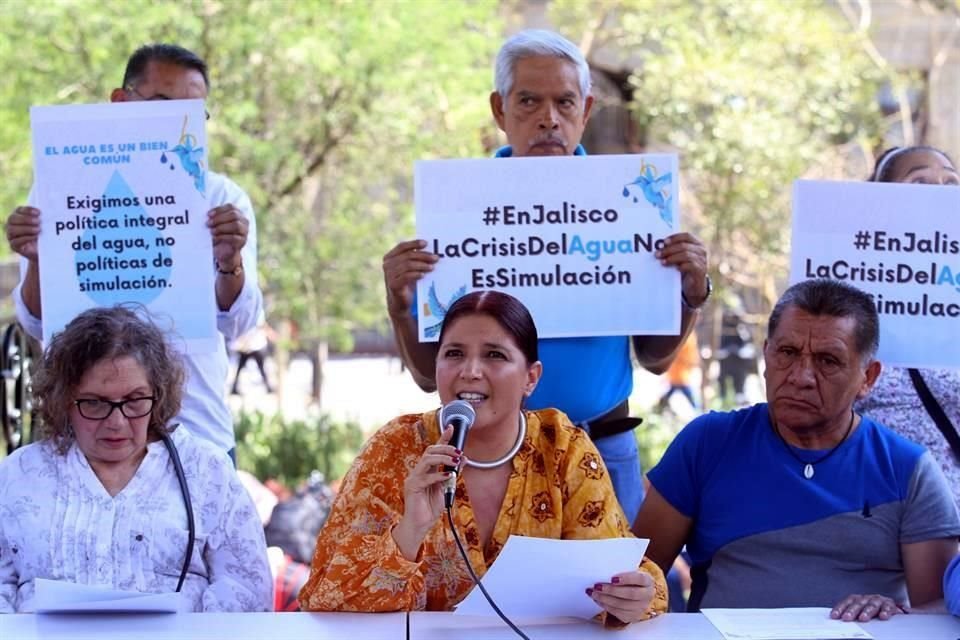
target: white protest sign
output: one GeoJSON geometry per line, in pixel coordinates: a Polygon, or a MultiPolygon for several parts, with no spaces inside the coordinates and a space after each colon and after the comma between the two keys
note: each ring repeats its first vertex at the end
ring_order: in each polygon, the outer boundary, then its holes
{"type": "Polygon", "coordinates": [[[956,340],[960,310],[960,188],[947,186],[876,183],[799,181],[794,184],[791,284],[809,278],[825,277],[841,280],[872,295],[880,317],[880,360],[885,364],[906,367],[960,368],[960,341],[956,340]]]}
{"type": "Polygon", "coordinates": [[[126,302],[143,303],[158,320],[169,321],[188,352],[204,352],[216,349],[218,339],[211,239],[207,225],[205,107],[200,99],[85,105],[31,107],[35,179],[34,201],[42,216],[39,243],[43,335],[47,340],[84,309],[126,302]]]}
{"type": "Polygon", "coordinates": [[[419,340],[436,341],[446,309],[459,297],[470,291],[494,289],[516,296],[529,308],[541,337],[678,335],[680,326],[680,276],[678,270],[662,266],[653,254],[665,238],[679,230],[678,167],[675,155],[622,155],[608,156],[422,161],[415,168],[416,235],[428,243],[426,250],[441,256],[435,270],[417,283],[419,340]]]}

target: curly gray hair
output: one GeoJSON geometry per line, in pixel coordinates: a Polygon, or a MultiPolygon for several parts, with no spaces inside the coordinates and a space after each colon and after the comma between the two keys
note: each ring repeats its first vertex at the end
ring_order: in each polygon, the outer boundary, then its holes
{"type": "Polygon", "coordinates": [[[90,368],[105,359],[132,357],[142,366],[153,390],[154,400],[148,428],[158,434],[173,431],[168,424],[180,410],[185,372],[179,357],[168,344],[162,331],[152,323],[143,319],[127,306],[89,309],[76,317],[60,332],[54,336],[41,359],[33,380],[33,389],[42,423],[38,430],[39,437],[51,439],[60,453],[65,453],[75,438],[69,418],[76,388],[90,368]]]}

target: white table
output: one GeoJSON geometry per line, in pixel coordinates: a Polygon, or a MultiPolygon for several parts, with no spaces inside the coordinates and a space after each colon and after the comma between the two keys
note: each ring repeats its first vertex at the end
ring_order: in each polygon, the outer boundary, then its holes
{"type": "Polygon", "coordinates": [[[194,613],[172,614],[16,614],[0,615],[0,640],[220,640],[284,640],[302,638],[313,640],[389,640],[406,638],[407,614],[401,612],[382,614],[325,613],[194,613]]]}
{"type": "MultiPolygon", "coordinates": [[[[109,614],[44,615],[22,614],[0,615],[0,639],[7,640],[283,640],[304,638],[311,640],[405,640],[511,640],[518,637],[497,618],[479,618],[442,613],[409,613],[409,637],[407,614],[295,613],[109,614]]],[[[532,640],[723,640],[719,633],[701,614],[668,614],[650,621],[632,625],[621,631],[607,631],[598,624],[571,619],[520,620],[521,627],[532,640]]],[[[960,640],[960,619],[945,615],[912,614],[897,616],[890,621],[866,623],[862,626],[878,640],[960,640]]]]}
{"type": "MultiPolygon", "coordinates": [[[[518,626],[532,640],[722,640],[722,636],[702,614],[667,614],[652,620],[631,625],[621,631],[609,631],[596,623],[579,621],[574,619],[541,619],[537,621],[525,620],[518,626]]],[[[469,616],[456,616],[451,613],[413,612],[410,616],[410,640],[503,640],[520,638],[498,618],[480,618],[469,616]]],[[[860,625],[878,640],[960,640],[960,619],[948,615],[910,614],[896,616],[888,621],[875,621],[860,625]]]]}

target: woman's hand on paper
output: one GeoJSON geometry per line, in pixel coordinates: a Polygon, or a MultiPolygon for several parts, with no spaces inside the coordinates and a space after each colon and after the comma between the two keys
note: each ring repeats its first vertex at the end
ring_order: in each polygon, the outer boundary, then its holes
{"type": "Polygon", "coordinates": [[[597,583],[592,587],[585,590],[587,594],[610,615],[625,623],[637,622],[653,616],[648,611],[655,595],[654,578],[646,572],[641,570],[635,570],[614,575],[609,582],[597,583]]]}

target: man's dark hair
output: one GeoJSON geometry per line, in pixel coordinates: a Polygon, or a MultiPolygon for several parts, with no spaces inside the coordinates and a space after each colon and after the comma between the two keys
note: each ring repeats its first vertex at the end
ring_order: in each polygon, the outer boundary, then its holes
{"type": "Polygon", "coordinates": [[[814,316],[827,316],[840,318],[851,317],[856,320],[854,334],[856,348],[864,363],[874,358],[879,345],[879,318],[874,302],[868,294],[846,283],[829,279],[809,279],[791,286],[779,299],[770,315],[768,323],[768,338],[774,334],[782,315],[788,307],[795,307],[814,316]]]}
{"type": "Polygon", "coordinates": [[[208,89],[209,83],[207,65],[198,55],[178,45],[163,43],[155,43],[142,46],[135,51],[128,60],[123,79],[123,88],[127,89],[135,86],[142,78],[149,63],[153,61],[171,64],[197,71],[201,74],[208,89]]]}

